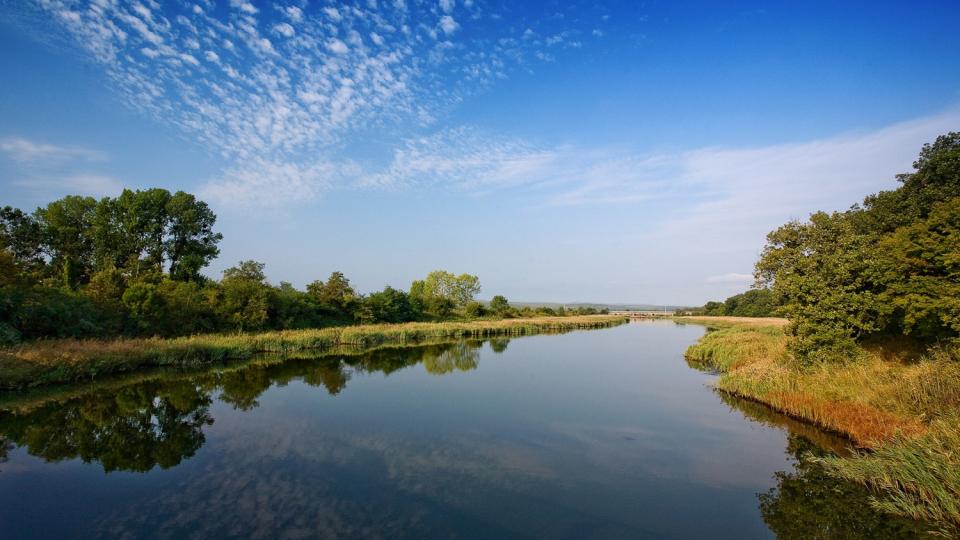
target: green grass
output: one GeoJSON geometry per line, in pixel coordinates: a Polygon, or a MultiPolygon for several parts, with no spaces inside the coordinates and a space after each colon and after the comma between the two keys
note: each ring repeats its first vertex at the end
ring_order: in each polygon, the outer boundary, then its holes
{"type": "Polygon", "coordinates": [[[0,350],[0,388],[13,389],[49,384],[85,381],[106,375],[166,366],[197,367],[231,360],[246,359],[260,353],[287,353],[311,350],[320,351],[342,346],[364,349],[391,344],[418,343],[431,340],[529,335],[538,333],[609,327],[627,321],[623,316],[592,316],[546,317],[525,319],[489,320],[465,322],[421,323],[352,326],[318,329],[268,332],[253,334],[211,334],[172,339],[60,340],[39,341],[11,348],[0,350]]]}
{"type": "Polygon", "coordinates": [[[787,349],[789,338],[781,325],[718,323],[687,351],[687,360],[696,367],[714,369],[721,374],[715,386],[721,391],[764,404],[780,412],[848,437],[862,451],[848,456],[823,459],[831,475],[865,485],[874,493],[873,504],[884,512],[933,522],[946,536],[960,536],[960,414],[960,366],[954,351],[935,350],[921,357],[892,355],[889,350],[866,349],[861,359],[844,363],[824,363],[807,366],[794,362],[787,349]]]}

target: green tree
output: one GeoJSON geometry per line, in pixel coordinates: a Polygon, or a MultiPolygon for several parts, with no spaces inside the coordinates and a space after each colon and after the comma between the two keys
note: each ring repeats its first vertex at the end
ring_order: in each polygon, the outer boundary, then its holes
{"type": "Polygon", "coordinates": [[[406,292],[387,286],[382,291],[371,293],[362,300],[364,317],[363,322],[378,322],[397,323],[417,320],[417,315],[406,292]]]}
{"type": "Polygon", "coordinates": [[[503,316],[510,312],[511,308],[507,299],[507,298],[501,295],[496,295],[491,299],[490,304],[490,309],[499,316],[503,316]]]}
{"type": "Polygon", "coordinates": [[[165,256],[165,240],[168,222],[167,205],[172,198],[168,190],[157,188],[140,191],[124,190],[117,199],[116,203],[119,209],[121,225],[124,235],[137,258],[136,274],[141,272],[141,263],[151,270],[158,273],[162,272],[165,256]]]}
{"type": "Polygon", "coordinates": [[[318,280],[308,284],[307,291],[319,301],[323,303],[343,309],[356,300],[357,296],[356,292],[350,284],[349,280],[342,272],[336,271],[331,273],[326,282],[318,280]]]}
{"type": "Polygon", "coordinates": [[[265,265],[256,261],[249,260],[240,262],[238,266],[224,270],[220,286],[217,309],[222,318],[232,327],[238,330],[255,330],[263,328],[268,319],[269,301],[269,290],[263,270],[265,265]]]}
{"type": "Polygon", "coordinates": [[[168,236],[164,246],[169,259],[169,272],[172,279],[184,281],[195,281],[200,279],[200,270],[208,265],[219,253],[217,245],[222,238],[221,234],[212,232],[216,217],[205,202],[197,200],[193,195],[178,190],[166,203],[166,210],[169,221],[168,236]]]}
{"type": "Polygon", "coordinates": [[[40,272],[45,265],[44,257],[44,241],[43,230],[39,222],[32,216],[10,206],[0,209],[0,249],[4,250],[10,254],[13,263],[23,272],[34,273],[40,272]]]}
{"type": "Polygon", "coordinates": [[[465,273],[458,276],[443,270],[432,271],[424,280],[415,281],[411,286],[410,295],[414,303],[423,310],[436,315],[445,316],[450,314],[453,309],[465,307],[480,292],[481,288],[478,277],[465,273]]]}
{"type": "Polygon", "coordinates": [[[52,263],[59,273],[61,281],[64,285],[73,288],[88,279],[93,269],[93,245],[92,226],[96,201],[92,197],[67,196],[36,211],[35,217],[43,232],[44,242],[52,259],[52,263]]]}
{"type": "Polygon", "coordinates": [[[892,308],[890,324],[902,333],[928,339],[952,338],[960,335],[960,196],[946,203],[937,205],[925,220],[898,229],[880,242],[874,267],[879,281],[883,287],[878,297],[880,302],[892,308]]]}
{"type": "Polygon", "coordinates": [[[756,270],[759,283],[772,289],[773,301],[791,321],[790,331],[796,336],[792,348],[801,360],[846,359],[859,354],[858,341],[875,336],[908,334],[925,339],[958,336],[955,322],[959,317],[955,291],[955,201],[960,195],[960,133],[950,133],[923,147],[913,173],[899,175],[900,188],[867,197],[862,205],[840,213],[814,213],[808,222],[791,222],[770,233],[756,270]]]}
{"type": "Polygon", "coordinates": [[[705,315],[712,316],[720,316],[727,315],[725,311],[726,307],[724,303],[715,301],[710,301],[705,304],[703,309],[705,315]]]}

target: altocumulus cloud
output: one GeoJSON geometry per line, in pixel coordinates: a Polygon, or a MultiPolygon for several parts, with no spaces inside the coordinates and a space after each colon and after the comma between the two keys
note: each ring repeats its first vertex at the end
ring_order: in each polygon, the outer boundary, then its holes
{"type": "Polygon", "coordinates": [[[516,37],[498,21],[498,17],[475,2],[361,2],[333,7],[304,6],[302,2],[252,4],[242,0],[231,0],[225,5],[205,0],[170,6],[155,1],[35,0],[36,4],[67,30],[95,61],[102,65],[125,102],[160,121],[174,124],[231,164],[203,190],[208,196],[236,204],[308,200],[342,181],[342,172],[352,166],[335,163],[351,133],[361,129],[410,125],[419,130],[474,91],[487,87],[519,67],[528,68],[545,44],[516,37]],[[472,38],[463,38],[465,24],[482,27],[472,38]]]}

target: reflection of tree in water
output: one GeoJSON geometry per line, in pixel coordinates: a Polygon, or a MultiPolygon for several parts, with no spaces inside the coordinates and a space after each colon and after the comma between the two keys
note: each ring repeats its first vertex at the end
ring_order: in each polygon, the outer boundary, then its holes
{"type": "Polygon", "coordinates": [[[848,453],[850,445],[848,441],[781,414],[764,405],[719,393],[723,402],[753,420],[769,426],[788,430],[788,452],[796,459],[796,466],[792,472],[776,472],[775,477],[778,485],[767,492],[758,495],[762,517],[772,531],[781,539],[917,538],[926,530],[916,522],[882,514],[870,506],[870,494],[863,486],[832,478],[814,458],[848,453]]]}
{"type": "Polygon", "coordinates": [[[304,373],[303,380],[306,384],[316,387],[322,386],[327,390],[330,395],[338,395],[346,386],[350,378],[350,374],[341,367],[338,363],[320,363],[311,367],[304,373]]]}
{"type": "Polygon", "coordinates": [[[492,351],[499,354],[505,352],[510,342],[510,339],[502,338],[497,339],[492,339],[489,341],[490,347],[492,351]]]}
{"type": "Polygon", "coordinates": [[[250,410],[258,406],[258,398],[273,385],[282,386],[297,379],[312,387],[323,387],[331,395],[342,393],[350,379],[350,370],[389,373],[422,363],[430,374],[441,374],[474,369],[478,366],[480,342],[462,342],[437,345],[387,349],[352,355],[265,359],[238,368],[214,370],[193,375],[174,373],[121,385],[94,386],[86,393],[21,409],[29,412],[0,412],[0,463],[14,444],[27,448],[29,454],[53,461],[79,458],[86,462],[99,461],[106,470],[148,471],[154,467],[168,468],[195,454],[205,441],[203,427],[214,423],[209,411],[213,394],[219,391],[218,398],[239,410],[250,410]]]}
{"type": "Polygon", "coordinates": [[[5,463],[8,459],[9,452],[14,449],[14,445],[4,437],[0,437],[0,464],[5,463]]]}
{"type": "Polygon", "coordinates": [[[926,529],[916,522],[883,514],[870,506],[869,494],[862,486],[838,480],[828,475],[822,466],[811,457],[826,454],[806,438],[790,435],[787,449],[798,461],[794,472],[776,472],[777,486],[759,496],[762,518],[779,539],[805,539],[917,538],[925,535],[926,529]]]}
{"type": "Polygon", "coordinates": [[[194,454],[206,441],[201,427],[213,423],[208,411],[211,400],[208,394],[192,383],[183,380],[173,385],[153,382],[130,385],[119,390],[95,392],[64,403],[54,402],[24,414],[11,414],[0,418],[0,431],[10,440],[28,449],[30,454],[52,461],[79,458],[86,462],[99,461],[107,472],[117,470],[147,471],[158,465],[162,468],[172,467],[194,454]]]}
{"type": "Polygon", "coordinates": [[[787,451],[797,461],[793,472],[776,472],[777,485],[768,492],[759,494],[761,515],[769,528],[781,539],[836,538],[916,538],[926,531],[920,523],[883,514],[870,507],[870,494],[863,486],[833,478],[814,458],[849,453],[850,442],[779,413],[764,405],[719,392],[722,401],[754,421],[788,430],[787,451]]]}
{"type": "Polygon", "coordinates": [[[476,369],[479,363],[479,347],[476,343],[466,342],[461,342],[452,345],[441,347],[426,347],[423,352],[422,361],[427,372],[437,375],[447,374],[456,371],[467,371],[476,369]]]}

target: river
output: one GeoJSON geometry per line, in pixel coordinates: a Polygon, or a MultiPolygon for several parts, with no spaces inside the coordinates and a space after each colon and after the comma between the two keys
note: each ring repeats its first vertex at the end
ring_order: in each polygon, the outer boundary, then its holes
{"type": "Polygon", "coordinates": [[[74,387],[0,396],[0,522],[4,538],[346,538],[805,538],[914,537],[914,524],[878,516],[859,487],[834,482],[803,456],[845,450],[845,442],[751,404],[720,395],[709,386],[716,375],[688,367],[682,352],[706,330],[700,326],[652,320],[607,329],[497,340],[475,341],[287,359],[270,358],[199,372],[154,372],[74,387]]]}

